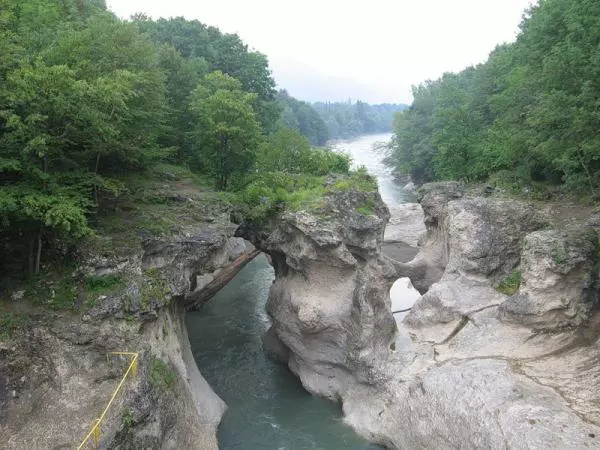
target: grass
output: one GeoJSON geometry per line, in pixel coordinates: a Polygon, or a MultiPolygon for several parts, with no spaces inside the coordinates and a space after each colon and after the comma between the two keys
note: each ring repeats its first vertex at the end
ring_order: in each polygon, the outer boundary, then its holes
{"type": "Polygon", "coordinates": [[[377,183],[375,178],[369,175],[364,167],[362,167],[354,171],[349,172],[348,176],[342,179],[337,180],[329,190],[330,193],[341,192],[347,192],[353,189],[362,192],[371,192],[377,190],[377,183]]]}
{"type": "Polygon", "coordinates": [[[558,251],[553,254],[553,260],[556,265],[563,265],[566,261],[566,255],[558,251]]]}
{"type": "Polygon", "coordinates": [[[362,206],[355,209],[360,214],[365,216],[369,216],[373,214],[373,210],[370,208],[366,206],[362,206]]]}
{"type": "Polygon", "coordinates": [[[141,296],[140,300],[142,309],[146,309],[151,305],[152,301],[161,301],[172,293],[169,285],[158,269],[149,269],[144,272],[144,283],[141,290],[141,296]]]}
{"type": "Polygon", "coordinates": [[[128,408],[124,408],[122,412],[121,419],[122,417],[123,430],[128,431],[133,427],[134,423],[132,411],[128,408]]]}
{"type": "Polygon", "coordinates": [[[496,288],[496,290],[506,295],[513,295],[519,290],[521,282],[521,270],[514,270],[513,272],[504,278],[496,288]]]}
{"type": "Polygon", "coordinates": [[[160,390],[164,390],[172,387],[175,377],[174,373],[167,364],[158,358],[154,356],[152,356],[150,367],[150,380],[151,386],[155,389],[160,390]]]}
{"type": "Polygon", "coordinates": [[[72,276],[72,268],[67,267],[54,270],[53,272],[48,272],[31,279],[26,288],[25,297],[31,301],[33,305],[45,306],[55,310],[75,310],[77,306],[77,299],[78,293],[77,284],[77,279],[72,276]]]}
{"type": "Polygon", "coordinates": [[[364,216],[369,216],[373,215],[374,212],[375,202],[372,198],[367,198],[365,199],[364,199],[362,204],[356,208],[356,211],[364,216]]]}
{"type": "Polygon", "coordinates": [[[121,286],[123,282],[122,278],[118,275],[104,275],[102,276],[88,276],[85,280],[85,284],[86,292],[93,294],[101,294],[114,291],[114,289],[121,286]]]}
{"type": "Polygon", "coordinates": [[[28,316],[21,314],[16,314],[8,312],[0,312],[0,342],[11,338],[16,330],[24,326],[28,321],[28,316]]]}
{"type": "Polygon", "coordinates": [[[111,208],[105,207],[101,214],[94,216],[93,226],[96,231],[95,235],[87,238],[81,247],[85,247],[88,253],[110,258],[129,256],[142,251],[142,244],[144,240],[166,235],[172,235],[184,231],[190,226],[196,226],[203,223],[213,223],[219,220],[228,221],[231,207],[227,197],[211,188],[210,180],[205,176],[199,175],[182,166],[167,164],[159,164],[144,172],[129,175],[124,181],[128,188],[117,198],[113,199],[111,208]]]}
{"type": "MultiPolygon", "coordinates": [[[[377,188],[376,180],[367,173],[365,169],[359,169],[326,184],[328,177],[305,174],[290,174],[282,172],[273,172],[260,174],[247,184],[242,192],[230,195],[230,200],[239,207],[243,209],[243,215],[252,220],[263,220],[282,209],[293,211],[305,210],[312,211],[319,211],[324,205],[325,197],[354,190],[361,192],[374,192],[377,188]]],[[[361,213],[371,215],[371,205],[361,205],[361,213]]]]}
{"type": "Polygon", "coordinates": [[[71,266],[65,266],[39,275],[29,280],[25,287],[25,298],[34,305],[46,307],[59,311],[74,311],[93,306],[96,299],[101,295],[107,295],[117,292],[124,287],[125,281],[120,275],[89,276],[83,279],[73,274],[75,269],[71,266]]]}

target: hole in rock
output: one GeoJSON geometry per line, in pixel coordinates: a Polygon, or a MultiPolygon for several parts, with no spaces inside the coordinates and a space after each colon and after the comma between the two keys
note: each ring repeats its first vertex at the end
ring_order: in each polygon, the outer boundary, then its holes
{"type": "Polygon", "coordinates": [[[417,300],[422,296],[413,286],[411,280],[406,276],[395,281],[390,290],[391,308],[393,315],[397,322],[401,322],[408,313],[417,300]]]}
{"type": "Polygon", "coordinates": [[[228,408],[219,426],[218,435],[220,449],[291,449],[318,448],[324,450],[373,450],[382,448],[364,441],[341,420],[341,410],[339,404],[311,395],[305,391],[297,377],[285,366],[269,358],[264,350],[262,337],[272,323],[264,307],[276,272],[283,277],[289,269],[283,254],[273,253],[270,259],[275,271],[264,254],[259,255],[236,274],[234,278],[217,293],[200,310],[188,312],[186,316],[186,324],[193,354],[200,371],[214,391],[227,403],[228,408]]]}

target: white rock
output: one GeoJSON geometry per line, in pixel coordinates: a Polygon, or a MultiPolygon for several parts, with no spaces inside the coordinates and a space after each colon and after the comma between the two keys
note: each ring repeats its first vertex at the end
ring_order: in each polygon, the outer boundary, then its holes
{"type": "Polygon", "coordinates": [[[21,291],[16,291],[12,293],[11,298],[14,301],[18,301],[23,299],[25,292],[24,290],[19,290],[21,291]]]}

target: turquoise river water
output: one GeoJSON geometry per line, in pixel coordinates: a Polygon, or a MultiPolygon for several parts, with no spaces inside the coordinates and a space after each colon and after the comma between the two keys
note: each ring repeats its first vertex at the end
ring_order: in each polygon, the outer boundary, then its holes
{"type": "MultiPolygon", "coordinates": [[[[274,277],[273,270],[263,254],[250,263],[200,311],[188,313],[186,321],[193,353],[200,370],[214,390],[229,406],[219,428],[218,436],[221,450],[266,450],[361,450],[382,448],[359,438],[342,420],[340,406],[327,400],[312,396],[305,391],[299,381],[286,367],[271,360],[263,353],[261,337],[270,324],[265,308],[268,291],[274,277]]],[[[393,182],[388,170],[381,162],[381,155],[373,146],[378,142],[389,140],[390,135],[372,135],[333,144],[333,149],[350,153],[357,165],[365,165],[370,172],[377,177],[382,197],[388,204],[406,201],[404,194],[393,182]]]]}

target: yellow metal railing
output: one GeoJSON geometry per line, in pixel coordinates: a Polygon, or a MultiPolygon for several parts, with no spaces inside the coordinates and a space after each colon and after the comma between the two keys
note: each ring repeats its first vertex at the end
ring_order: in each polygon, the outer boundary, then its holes
{"type": "Polygon", "coordinates": [[[100,442],[100,438],[101,430],[100,426],[116,397],[130,374],[135,377],[137,375],[138,363],[138,353],[132,352],[111,352],[106,356],[112,355],[131,356],[131,361],[126,371],[117,387],[107,405],[99,417],[95,419],[94,424],[89,432],[79,446],[77,450],[83,449],[92,438],[95,445],[98,446],[100,442]]]}

